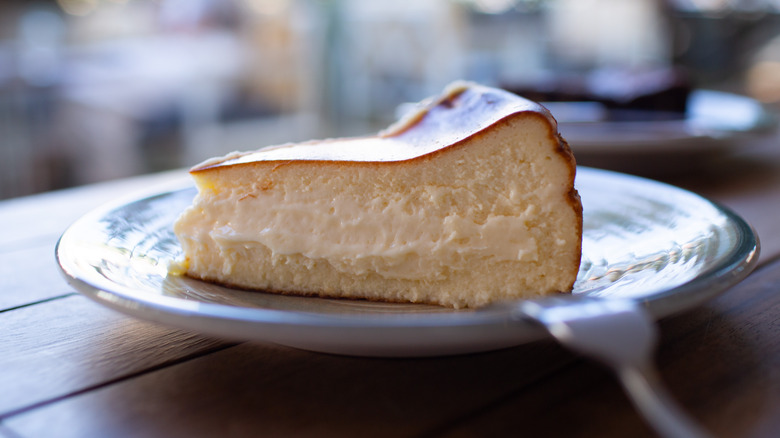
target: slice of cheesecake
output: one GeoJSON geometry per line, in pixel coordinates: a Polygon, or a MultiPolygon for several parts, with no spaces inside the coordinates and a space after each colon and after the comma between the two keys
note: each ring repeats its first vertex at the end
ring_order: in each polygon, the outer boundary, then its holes
{"type": "Polygon", "coordinates": [[[190,171],[200,191],[194,201],[173,227],[184,251],[183,269],[188,276],[236,287],[290,294],[436,304],[458,308],[479,306],[495,301],[570,291],[577,275],[581,255],[582,207],[574,186],[575,162],[567,143],[558,135],[556,122],[542,106],[501,90],[463,82],[449,86],[440,97],[423,102],[418,110],[377,136],[317,141],[271,147],[248,153],[236,153],[200,164],[190,171]]]}

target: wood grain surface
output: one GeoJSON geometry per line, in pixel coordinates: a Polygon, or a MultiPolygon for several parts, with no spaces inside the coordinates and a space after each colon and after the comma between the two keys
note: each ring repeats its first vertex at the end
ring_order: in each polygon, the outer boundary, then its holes
{"type": "MultiPolygon", "coordinates": [[[[504,436],[653,437],[611,375],[600,366],[546,341],[488,353],[425,359],[374,359],[325,355],[260,343],[231,343],[132,319],[107,309],[78,294],[62,279],[54,260],[55,241],[68,225],[92,208],[125,195],[186,177],[180,170],[0,202],[0,438],[42,437],[353,436],[469,437],[504,436]]],[[[692,415],[718,437],[780,437],[780,153],[777,142],[768,142],[712,161],[695,175],[674,176],[666,181],[702,194],[736,211],[755,227],[762,244],[759,268],[744,281],[697,309],[660,321],[661,339],[656,362],[671,392],[692,415]]]]}

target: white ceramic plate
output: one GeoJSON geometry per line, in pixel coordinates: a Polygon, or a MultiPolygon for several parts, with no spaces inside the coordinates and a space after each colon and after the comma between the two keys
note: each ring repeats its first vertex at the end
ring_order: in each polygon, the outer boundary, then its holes
{"type": "MultiPolygon", "coordinates": [[[[241,340],[263,341],[329,353],[375,356],[427,356],[484,351],[517,345],[541,338],[544,332],[530,324],[512,319],[507,308],[456,311],[433,306],[285,296],[226,288],[183,277],[166,275],[169,262],[180,257],[181,250],[170,226],[181,211],[190,204],[196,189],[187,186],[169,188],[101,208],[80,219],[63,234],[56,249],[57,260],[68,281],[79,291],[98,302],[132,316],[206,334],[241,340]]],[[[653,181],[606,171],[579,167],[576,183],[584,204],[583,260],[573,293],[607,299],[628,298],[642,302],[656,319],[697,306],[744,278],[757,262],[758,244],[752,229],[735,214],[687,191],[653,181]]]]}

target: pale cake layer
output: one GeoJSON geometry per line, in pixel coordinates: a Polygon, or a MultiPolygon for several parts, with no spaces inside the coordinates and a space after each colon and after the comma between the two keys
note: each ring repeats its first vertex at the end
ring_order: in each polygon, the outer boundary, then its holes
{"type": "MultiPolygon", "coordinates": [[[[534,296],[571,289],[579,266],[581,239],[581,206],[573,188],[574,164],[567,146],[561,141],[549,116],[520,98],[498,95],[504,99],[517,99],[524,108],[490,113],[496,120],[455,142],[439,145],[435,150],[399,161],[262,159],[263,152],[213,161],[193,171],[200,192],[193,205],[176,223],[175,230],[185,250],[187,275],[239,287],[287,293],[397,301],[433,303],[456,307],[475,307],[497,300],[534,296]]],[[[411,135],[418,140],[431,132],[419,132],[433,108],[408,126],[364,144],[368,148],[391,147],[411,135]]],[[[444,111],[469,111],[458,99],[465,91],[436,103],[435,109],[444,111]]],[[[359,140],[349,139],[305,144],[304,148],[323,146],[344,152],[359,140]]],[[[469,88],[470,100],[484,103],[484,94],[469,88]]],[[[273,150],[296,150],[290,144],[273,150]]],[[[415,148],[414,141],[406,141],[408,150],[415,148]]]]}

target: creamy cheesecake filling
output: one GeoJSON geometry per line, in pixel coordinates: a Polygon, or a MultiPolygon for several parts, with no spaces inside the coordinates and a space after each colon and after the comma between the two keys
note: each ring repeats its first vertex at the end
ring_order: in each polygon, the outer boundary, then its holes
{"type": "MultiPolygon", "coordinates": [[[[422,211],[409,211],[407,198],[401,196],[372,205],[361,205],[349,198],[311,199],[304,193],[284,193],[272,190],[237,201],[242,195],[234,194],[211,202],[208,209],[177,223],[177,235],[196,241],[213,240],[228,261],[230,256],[246,246],[259,245],[267,247],[276,259],[298,253],[310,259],[325,260],[337,270],[352,275],[378,274],[386,278],[413,280],[443,280],[450,271],[466,269],[473,264],[474,258],[492,259],[496,261],[536,261],[537,242],[531,235],[527,222],[535,213],[535,207],[530,207],[519,216],[490,215],[481,223],[455,215],[429,217],[422,211]]],[[[434,187],[427,190],[433,198],[446,189],[434,187]]],[[[222,271],[229,271],[231,266],[225,265],[222,271]]]]}

